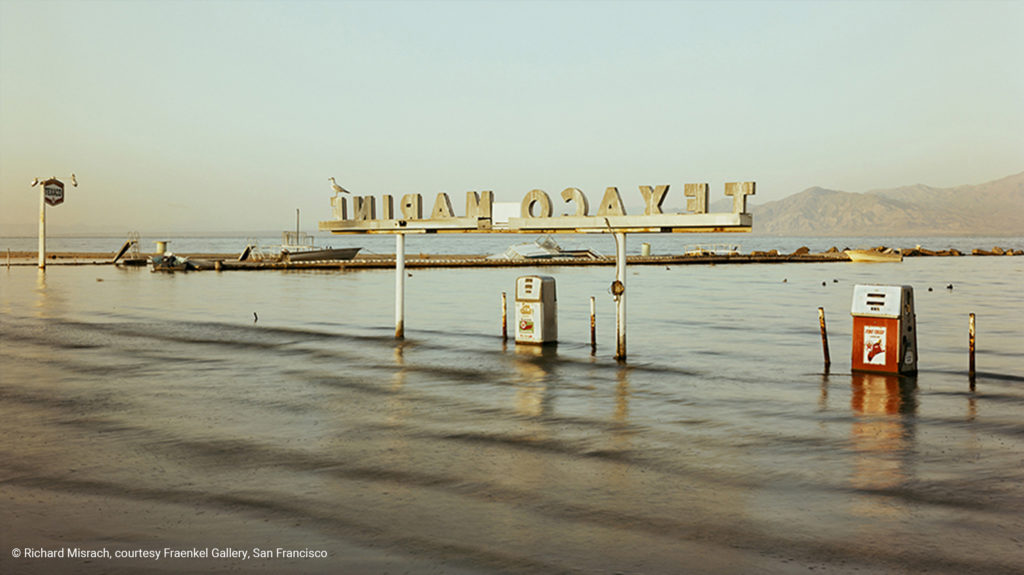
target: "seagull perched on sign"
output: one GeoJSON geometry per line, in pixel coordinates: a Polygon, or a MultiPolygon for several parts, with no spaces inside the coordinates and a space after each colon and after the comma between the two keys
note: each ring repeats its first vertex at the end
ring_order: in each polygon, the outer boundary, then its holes
{"type": "Polygon", "coordinates": [[[330,177],[329,179],[332,183],[332,187],[335,193],[341,193],[350,194],[350,192],[337,184],[334,177],[330,177]]]}
{"type": "Polygon", "coordinates": [[[40,183],[41,183],[39,178],[37,177],[36,179],[35,177],[31,183],[31,187],[34,187],[40,183]]]}

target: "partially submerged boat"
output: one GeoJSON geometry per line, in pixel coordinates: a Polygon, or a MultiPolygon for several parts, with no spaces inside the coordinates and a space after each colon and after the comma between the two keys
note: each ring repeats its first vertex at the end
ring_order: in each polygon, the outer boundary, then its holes
{"type": "Polygon", "coordinates": [[[255,260],[257,261],[300,262],[341,261],[352,260],[362,248],[347,248],[317,247],[314,243],[314,237],[300,230],[300,211],[296,208],[296,231],[283,231],[282,240],[278,253],[262,249],[255,240],[249,240],[243,251],[237,261],[255,260]]]}
{"type": "Polygon", "coordinates": [[[285,231],[282,235],[282,242],[278,249],[262,249],[255,240],[250,240],[239,257],[239,262],[248,260],[259,261],[298,262],[335,261],[345,261],[352,260],[362,248],[358,247],[339,248],[325,247],[319,247],[314,244],[314,237],[304,232],[294,231],[285,231]]]}
{"type": "Polygon", "coordinates": [[[880,248],[861,250],[844,250],[844,253],[854,262],[880,263],[893,262],[900,262],[904,259],[901,251],[890,248],[886,248],[880,247],[880,248]]]}
{"type": "Polygon", "coordinates": [[[357,247],[351,248],[316,247],[314,243],[314,237],[304,232],[293,232],[285,231],[282,236],[281,255],[281,260],[292,262],[327,261],[346,261],[354,258],[361,248],[357,247]]]}
{"type": "Polygon", "coordinates": [[[507,259],[511,260],[540,259],[575,258],[596,259],[602,257],[590,249],[574,250],[564,250],[549,236],[545,235],[532,242],[527,242],[511,245],[504,253],[492,255],[487,259],[507,259]]]}
{"type": "Polygon", "coordinates": [[[177,256],[172,253],[168,252],[167,253],[154,255],[149,258],[149,264],[152,272],[161,271],[167,272],[182,271],[191,271],[198,270],[200,267],[186,257],[177,256]]]}

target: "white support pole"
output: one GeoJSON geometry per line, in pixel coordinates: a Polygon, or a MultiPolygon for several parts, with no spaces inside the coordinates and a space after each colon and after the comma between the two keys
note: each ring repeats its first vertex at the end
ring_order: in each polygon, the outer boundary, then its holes
{"type": "Polygon", "coordinates": [[[45,216],[45,210],[46,206],[45,197],[45,184],[39,184],[40,192],[40,206],[39,227],[38,250],[38,268],[45,270],[46,244],[45,235],[46,231],[45,216]]]}
{"type": "Polygon", "coordinates": [[[626,296],[625,292],[626,274],[626,234],[623,232],[615,232],[615,236],[617,252],[616,253],[616,280],[619,282],[622,292],[615,296],[617,317],[616,322],[616,334],[617,338],[616,359],[623,361],[626,359],[626,296]]]}
{"type": "Polygon", "coordinates": [[[395,235],[396,239],[395,268],[396,272],[395,283],[395,335],[396,339],[404,339],[404,295],[405,273],[405,234],[399,233],[395,235]]]}

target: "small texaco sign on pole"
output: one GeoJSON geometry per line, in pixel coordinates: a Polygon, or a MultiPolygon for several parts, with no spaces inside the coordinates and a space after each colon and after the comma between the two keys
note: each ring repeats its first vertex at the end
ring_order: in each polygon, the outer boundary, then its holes
{"type": "Polygon", "coordinates": [[[43,190],[45,201],[48,205],[55,206],[64,202],[64,183],[56,179],[51,179],[43,183],[43,190]]]}
{"type": "MultiPolygon", "coordinates": [[[[37,178],[32,182],[32,186],[40,185],[40,206],[38,252],[38,268],[45,270],[46,244],[45,238],[46,230],[45,213],[46,205],[56,206],[64,202],[65,184],[56,178],[51,178],[44,180],[37,178]]],[[[77,182],[73,173],[72,176],[72,184],[77,186],[77,182]]]]}

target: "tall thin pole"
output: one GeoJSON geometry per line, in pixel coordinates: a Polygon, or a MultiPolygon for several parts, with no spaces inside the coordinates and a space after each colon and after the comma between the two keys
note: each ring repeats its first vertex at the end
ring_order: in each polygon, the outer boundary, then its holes
{"type": "Polygon", "coordinates": [[[395,293],[395,335],[396,339],[404,339],[404,298],[405,276],[405,234],[399,233],[395,235],[396,237],[396,249],[395,258],[396,262],[395,293]]]}
{"type": "Polygon", "coordinates": [[[590,300],[590,334],[592,355],[596,350],[597,345],[596,340],[596,312],[595,297],[591,295],[590,300]]]}
{"type": "Polygon", "coordinates": [[[830,357],[827,334],[824,311],[823,307],[819,307],[818,310],[819,321],[821,336],[824,358],[824,368],[827,374],[830,368],[830,357]]]}
{"type": "Polygon", "coordinates": [[[38,268],[45,270],[46,245],[45,236],[46,232],[45,211],[46,206],[45,197],[45,184],[39,184],[40,192],[40,206],[39,227],[38,250],[38,268]]]}
{"type": "Polygon", "coordinates": [[[622,232],[615,232],[616,250],[616,279],[621,293],[615,294],[617,319],[616,324],[617,348],[615,358],[621,361],[626,360],[626,299],[625,295],[626,273],[626,234],[622,232]]]}
{"type": "Polygon", "coordinates": [[[974,383],[976,374],[975,353],[975,336],[976,332],[975,317],[975,313],[969,313],[969,379],[972,387],[974,383]]]}
{"type": "Polygon", "coordinates": [[[297,244],[299,243],[300,223],[300,211],[297,207],[296,212],[296,234],[294,242],[297,244]]]}
{"type": "Polygon", "coordinates": [[[501,295],[501,304],[502,308],[501,312],[502,336],[502,341],[507,341],[507,293],[503,291],[501,295]]]}

